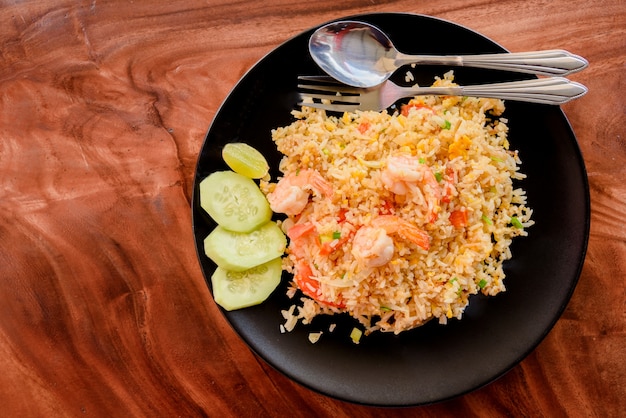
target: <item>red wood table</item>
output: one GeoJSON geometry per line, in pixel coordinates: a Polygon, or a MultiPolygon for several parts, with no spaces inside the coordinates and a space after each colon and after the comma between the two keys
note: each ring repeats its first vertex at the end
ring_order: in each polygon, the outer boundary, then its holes
{"type": "Polygon", "coordinates": [[[626,132],[626,3],[620,0],[488,1],[294,1],[236,2],[227,0],[143,1],[37,1],[0,1],[0,387],[0,409],[5,417],[99,416],[104,417],[208,416],[381,416],[546,416],[617,417],[626,411],[626,132]],[[279,44],[306,29],[334,18],[357,13],[394,11],[433,15],[470,27],[513,51],[563,48],[588,58],[591,67],[571,77],[590,88],[587,96],[563,106],[581,145],[589,177],[592,203],[592,222],[588,253],[577,289],[561,319],[541,344],[522,363],[494,383],[462,397],[429,406],[392,410],[355,405],[327,398],[289,380],[252,354],[223,318],[204,282],[193,247],[190,207],[195,162],[209,124],[227,94],[249,67],[279,44]]]}

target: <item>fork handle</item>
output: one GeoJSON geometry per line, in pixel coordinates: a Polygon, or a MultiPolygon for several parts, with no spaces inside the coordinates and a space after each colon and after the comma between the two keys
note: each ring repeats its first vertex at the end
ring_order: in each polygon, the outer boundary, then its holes
{"type": "Polygon", "coordinates": [[[581,57],[564,50],[547,50],[517,53],[508,53],[450,56],[416,55],[411,55],[400,53],[396,56],[395,63],[398,66],[409,64],[449,65],[501,70],[551,76],[564,76],[582,70],[588,66],[588,61],[581,57]]]}
{"type": "Polygon", "coordinates": [[[555,105],[559,105],[584,95],[588,89],[582,84],[560,77],[551,77],[509,82],[489,84],[446,87],[414,87],[402,88],[402,97],[408,97],[418,95],[440,95],[485,97],[555,105]]]}

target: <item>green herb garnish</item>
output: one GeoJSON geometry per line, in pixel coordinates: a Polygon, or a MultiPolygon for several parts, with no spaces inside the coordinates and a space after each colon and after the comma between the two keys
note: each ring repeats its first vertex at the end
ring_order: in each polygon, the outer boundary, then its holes
{"type": "Polygon", "coordinates": [[[515,228],[522,229],[525,227],[523,225],[520,221],[516,216],[514,216],[510,218],[510,222],[515,228]]]}
{"type": "Polygon", "coordinates": [[[491,219],[485,215],[483,214],[481,217],[482,220],[486,223],[490,225],[493,225],[493,223],[491,219]]]}
{"type": "Polygon", "coordinates": [[[481,279],[478,284],[479,288],[482,289],[487,285],[487,281],[485,279],[481,279]]]}
{"type": "Polygon", "coordinates": [[[437,182],[441,182],[442,178],[443,180],[443,174],[441,172],[438,172],[434,173],[434,175],[435,177],[437,182]]]}

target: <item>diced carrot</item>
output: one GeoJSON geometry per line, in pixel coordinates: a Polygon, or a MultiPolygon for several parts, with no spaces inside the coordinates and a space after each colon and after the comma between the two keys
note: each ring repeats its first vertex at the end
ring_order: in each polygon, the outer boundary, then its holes
{"type": "Polygon", "coordinates": [[[468,218],[466,209],[464,208],[460,208],[462,209],[455,210],[450,213],[449,219],[451,224],[456,228],[461,228],[467,226],[468,222],[468,218]]]}
{"type": "Polygon", "coordinates": [[[360,123],[357,129],[358,129],[361,134],[363,134],[369,129],[371,125],[369,122],[365,121],[364,121],[360,123]]]}

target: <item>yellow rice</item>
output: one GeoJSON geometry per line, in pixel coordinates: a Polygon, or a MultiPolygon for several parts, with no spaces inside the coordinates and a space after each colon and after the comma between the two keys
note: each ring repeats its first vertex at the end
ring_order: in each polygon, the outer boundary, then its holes
{"type": "MultiPolygon", "coordinates": [[[[524,178],[518,167],[520,162],[516,151],[509,149],[506,120],[501,116],[505,106],[501,100],[487,98],[419,96],[410,101],[416,105],[405,117],[400,111],[387,112],[358,111],[336,116],[305,106],[294,112],[296,120],[288,126],[275,129],[271,134],[278,149],[284,155],[279,168],[286,177],[304,169],[315,169],[333,186],[334,194],[327,198],[313,194],[308,207],[298,220],[315,223],[319,235],[334,233],[350,234],[393,206],[393,214],[413,223],[428,232],[431,247],[427,250],[393,235],[395,251],[392,260],[383,266],[365,269],[357,263],[351,253],[349,239],[330,255],[321,256],[315,246],[305,249],[314,280],[318,280],[324,301],[341,301],[341,309],[303,296],[284,314],[286,331],[291,331],[298,321],[309,323],[316,315],[346,313],[359,320],[367,334],[377,330],[397,333],[417,327],[434,318],[444,325],[451,318],[461,318],[471,296],[479,292],[492,296],[505,291],[503,262],[512,256],[509,247],[513,237],[526,234],[525,228],[532,225],[531,210],[526,205],[525,192],[515,186],[514,181],[524,178]],[[457,193],[449,202],[440,202],[436,220],[432,219],[423,202],[392,193],[384,187],[380,177],[387,158],[395,155],[410,155],[433,170],[439,182],[446,169],[451,169],[459,175],[454,185],[457,193]],[[450,213],[465,207],[468,223],[460,228],[451,224],[450,213]],[[336,216],[342,212],[346,222],[339,223],[336,216]]],[[[290,247],[284,260],[284,269],[295,274],[295,257],[290,247]]],[[[434,85],[454,85],[451,71],[435,81],[434,85]]],[[[262,182],[262,189],[268,194],[276,184],[262,182]]],[[[282,222],[285,230],[297,219],[293,217],[282,222]]],[[[292,282],[288,296],[300,295],[292,282]]]]}

